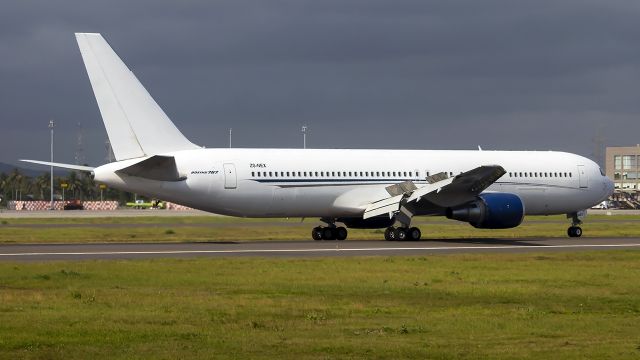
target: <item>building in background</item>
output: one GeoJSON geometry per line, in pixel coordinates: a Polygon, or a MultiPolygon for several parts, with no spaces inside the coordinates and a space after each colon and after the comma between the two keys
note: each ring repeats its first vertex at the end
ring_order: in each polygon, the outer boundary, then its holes
{"type": "Polygon", "coordinates": [[[606,175],[614,181],[615,189],[618,191],[628,192],[637,194],[640,190],[640,143],[639,145],[628,147],[606,147],[605,169],[606,175]]]}

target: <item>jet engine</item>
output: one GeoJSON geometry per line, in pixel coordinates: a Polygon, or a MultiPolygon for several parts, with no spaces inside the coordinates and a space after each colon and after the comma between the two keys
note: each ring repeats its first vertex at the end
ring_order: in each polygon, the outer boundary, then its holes
{"type": "Polygon", "coordinates": [[[495,229],[503,229],[516,227],[521,224],[524,217],[524,205],[521,199],[517,195],[508,193],[485,193],[478,196],[476,200],[462,206],[446,209],[446,218],[467,222],[476,228],[495,229]]]}

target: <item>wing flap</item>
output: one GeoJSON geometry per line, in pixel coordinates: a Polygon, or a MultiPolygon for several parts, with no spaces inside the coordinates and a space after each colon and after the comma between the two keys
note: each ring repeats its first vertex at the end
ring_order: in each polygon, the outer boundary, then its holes
{"type": "Polygon", "coordinates": [[[375,202],[368,206],[365,210],[363,217],[363,219],[366,219],[380,215],[393,213],[398,211],[400,206],[400,202],[404,195],[402,194],[385,199],[375,202]]]}

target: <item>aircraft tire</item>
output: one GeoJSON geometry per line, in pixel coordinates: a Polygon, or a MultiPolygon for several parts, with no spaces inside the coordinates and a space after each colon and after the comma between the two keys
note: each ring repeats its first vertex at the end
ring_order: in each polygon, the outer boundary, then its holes
{"type": "Polygon", "coordinates": [[[577,226],[572,226],[568,228],[567,233],[569,237],[581,237],[582,233],[582,231],[581,227],[577,226]]]}
{"type": "Polygon", "coordinates": [[[336,238],[336,233],[334,229],[330,227],[326,227],[322,229],[322,239],[325,240],[335,240],[336,238]]]}
{"type": "Polygon", "coordinates": [[[346,228],[344,227],[337,227],[335,230],[335,235],[336,239],[341,241],[346,239],[348,235],[348,232],[346,228]]]}
{"type": "Polygon", "coordinates": [[[413,227],[409,229],[407,233],[407,238],[410,240],[416,241],[420,240],[421,236],[421,232],[419,228],[415,227],[413,227]]]}
{"type": "Polygon", "coordinates": [[[384,233],[384,237],[386,241],[394,241],[395,239],[394,229],[393,227],[388,227],[385,231],[384,233]]]}
{"type": "Polygon", "coordinates": [[[401,241],[407,240],[407,230],[404,228],[399,228],[395,229],[394,233],[396,240],[401,241]]]}
{"type": "Polygon", "coordinates": [[[322,238],[323,232],[321,227],[316,227],[312,229],[312,238],[317,241],[322,240],[322,238]]]}

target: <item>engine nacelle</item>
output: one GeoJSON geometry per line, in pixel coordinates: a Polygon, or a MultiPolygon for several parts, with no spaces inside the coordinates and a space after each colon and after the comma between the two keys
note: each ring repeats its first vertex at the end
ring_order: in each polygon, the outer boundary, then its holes
{"type": "Polygon", "coordinates": [[[463,206],[454,208],[447,208],[446,213],[446,218],[467,222],[476,228],[497,229],[503,229],[516,227],[521,224],[525,214],[523,201],[517,195],[508,193],[486,193],[478,196],[477,200],[463,206]]]}

